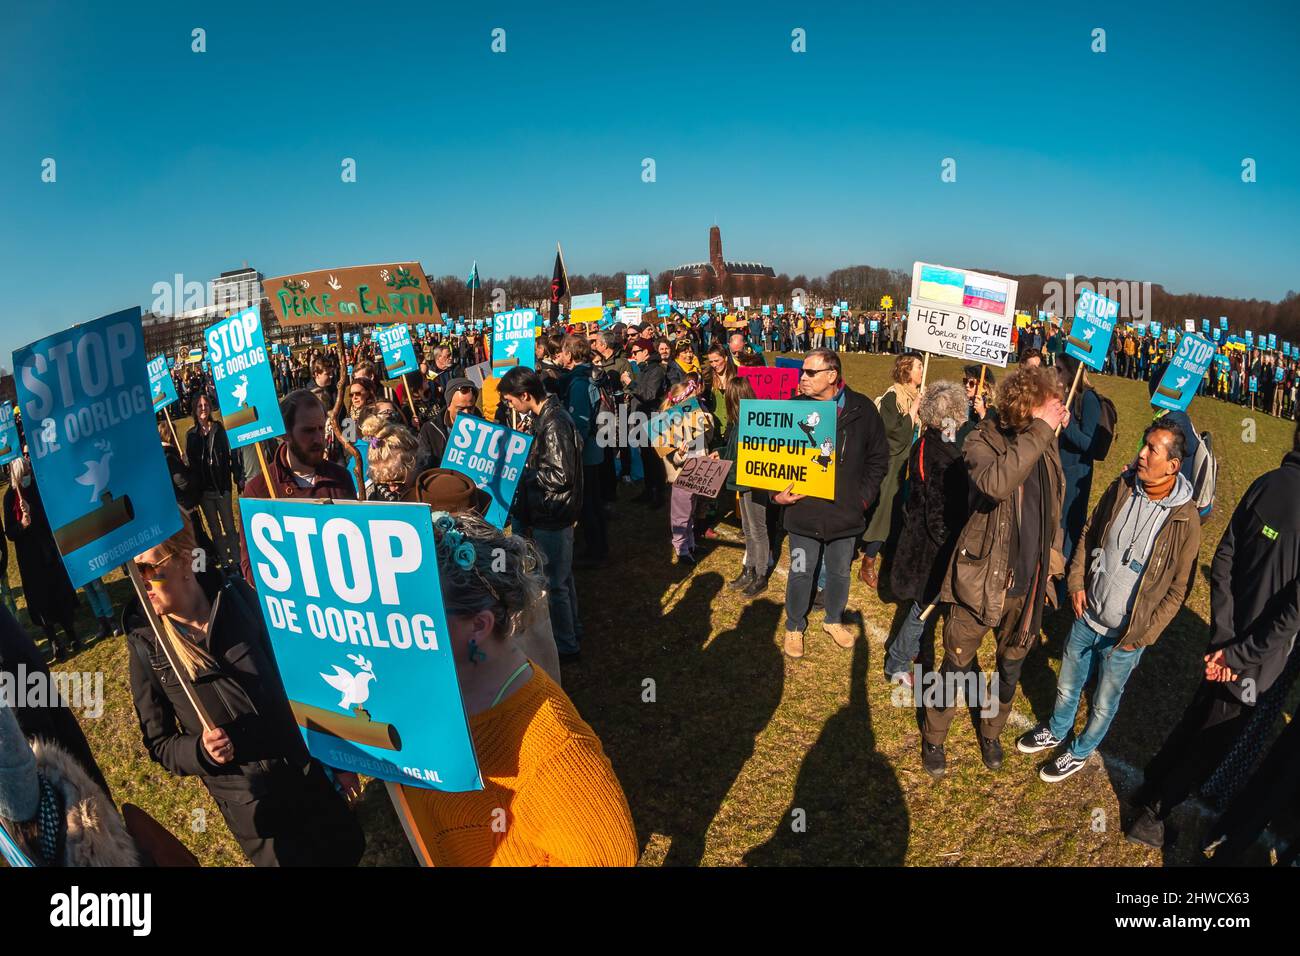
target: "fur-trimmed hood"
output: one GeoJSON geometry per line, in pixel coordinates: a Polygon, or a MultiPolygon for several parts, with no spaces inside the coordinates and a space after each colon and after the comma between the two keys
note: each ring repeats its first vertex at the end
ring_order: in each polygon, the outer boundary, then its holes
{"type": "Polygon", "coordinates": [[[40,738],[33,738],[30,743],[40,772],[63,801],[65,828],[64,853],[58,865],[72,867],[135,867],[141,865],[140,855],[117,809],[76,760],[58,745],[40,738]]]}

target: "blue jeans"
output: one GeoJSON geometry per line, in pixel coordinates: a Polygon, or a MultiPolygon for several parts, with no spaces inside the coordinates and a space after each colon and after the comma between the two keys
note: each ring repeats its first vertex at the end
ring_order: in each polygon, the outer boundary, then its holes
{"type": "Polygon", "coordinates": [[[932,632],[939,614],[932,612],[925,622],[920,619],[922,609],[918,603],[913,602],[909,613],[889,648],[886,657],[884,668],[886,678],[901,672],[911,672],[913,662],[919,653],[923,636],[927,630],[932,632]]]}
{"type": "Polygon", "coordinates": [[[1081,619],[1076,618],[1064,648],[1054,711],[1049,725],[1052,735],[1063,740],[1073,728],[1083,688],[1093,671],[1099,671],[1099,678],[1091,703],[1091,709],[1083,732],[1071,742],[1070,751],[1078,760],[1086,759],[1100,745],[1116,714],[1126,683],[1139,662],[1144,648],[1127,651],[1118,648],[1118,638],[1106,638],[1096,632],[1081,619]]]}
{"type": "Polygon", "coordinates": [[[559,530],[532,529],[531,536],[542,553],[548,592],[548,601],[552,628],[558,651],[564,654],[578,653],[579,647],[578,605],[572,570],[574,528],[570,526],[559,530]]]}
{"type": "Polygon", "coordinates": [[[96,619],[113,618],[113,604],[101,579],[95,578],[85,584],[84,589],[93,614],[96,619]]]}
{"type": "Polygon", "coordinates": [[[824,563],[826,579],[824,591],[825,623],[841,623],[849,592],[851,563],[854,553],[855,537],[847,537],[825,542],[791,533],[788,537],[791,567],[787,585],[786,606],[786,630],[804,632],[807,624],[807,613],[811,605],[818,567],[824,563]],[[803,559],[796,562],[796,556],[801,550],[803,559]],[[797,563],[801,570],[794,571],[797,563]]]}

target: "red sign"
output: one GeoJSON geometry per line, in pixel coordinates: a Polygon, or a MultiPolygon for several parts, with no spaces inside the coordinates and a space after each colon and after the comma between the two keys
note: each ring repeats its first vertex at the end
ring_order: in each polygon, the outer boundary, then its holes
{"type": "Polygon", "coordinates": [[[740,366],[737,373],[749,380],[754,390],[756,399],[785,400],[792,398],[797,387],[800,373],[799,369],[761,366],[740,366]]]}

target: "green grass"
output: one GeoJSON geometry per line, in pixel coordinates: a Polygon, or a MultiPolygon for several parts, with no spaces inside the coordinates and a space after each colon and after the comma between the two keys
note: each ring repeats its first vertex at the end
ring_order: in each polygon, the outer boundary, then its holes
{"type": "MultiPolygon", "coordinates": [[[[1003,738],[1007,761],[999,774],[982,767],[971,724],[959,715],[949,736],[949,778],[934,785],[920,768],[917,714],[910,706],[896,706],[881,673],[884,641],[899,613],[853,578],[849,607],[859,612],[865,636],[850,653],[832,644],[812,615],[805,659],[790,662],[780,652],[785,575],[774,574],[768,593],[748,602],[722,586],[740,571],[742,550],[734,514],[720,526],[723,537],[689,576],[672,564],[667,513],[621,501],[611,528],[614,564],[603,574],[577,573],[585,637],[582,661],[565,672],[563,685],[602,741],[627,794],[647,865],[843,864],[1114,866],[1189,862],[1203,822],[1191,809],[1174,817],[1185,832],[1169,859],[1124,842],[1119,832],[1119,796],[1128,795],[1122,765],[1140,768],[1178,718],[1197,684],[1209,613],[1208,566],[1230,511],[1253,478],[1275,467],[1291,444],[1292,424],[1202,397],[1190,408],[1198,429],[1213,431],[1220,463],[1219,502],[1204,530],[1199,575],[1187,605],[1139,665],[1098,761],[1065,782],[1051,787],[1036,778],[1040,758],[1017,754],[1010,725],[1003,738]],[[1245,419],[1254,419],[1254,441],[1247,441],[1245,419]],[[653,702],[646,702],[646,680],[653,681],[653,702]]],[[[127,682],[127,651],[121,638],[98,642],[64,667],[106,672],[105,716],[82,723],[118,800],[138,803],[174,831],[208,865],[242,865],[243,857],[202,786],[194,779],[177,779],[150,762],[141,745],[127,682]],[[206,829],[196,831],[197,810],[205,811],[206,829]]],[[[1136,447],[1151,414],[1145,384],[1098,375],[1094,382],[1119,408],[1117,446],[1093,478],[1094,502],[1136,447]]],[[[1048,618],[1046,644],[1031,651],[1014,707],[1024,720],[1049,714],[1067,619],[1048,618]]],[[[369,780],[361,811],[369,843],[365,864],[408,864],[412,860],[381,784],[369,780]]],[[[887,387],[890,357],[847,355],[844,359],[849,384],[872,397],[887,387]]],[[[934,359],[929,379],[959,376],[958,363],[934,359]]],[[[109,587],[119,605],[130,587],[116,571],[109,587]]],[[[981,650],[981,665],[992,668],[991,638],[981,650]]],[[[629,500],[637,486],[621,485],[620,494],[629,500]]],[[[83,632],[92,628],[83,603],[83,632]]]]}

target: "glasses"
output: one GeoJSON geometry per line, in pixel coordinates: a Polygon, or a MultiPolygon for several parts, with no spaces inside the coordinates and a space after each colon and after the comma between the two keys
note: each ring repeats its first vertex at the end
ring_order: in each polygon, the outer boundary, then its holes
{"type": "Polygon", "coordinates": [[[151,589],[154,582],[158,580],[165,580],[165,576],[159,573],[159,569],[175,556],[170,554],[161,560],[153,563],[135,560],[135,566],[147,588],[151,589]]]}
{"type": "Polygon", "coordinates": [[[811,368],[803,367],[801,370],[801,377],[810,377],[816,374],[832,370],[829,368],[811,368]]]}

